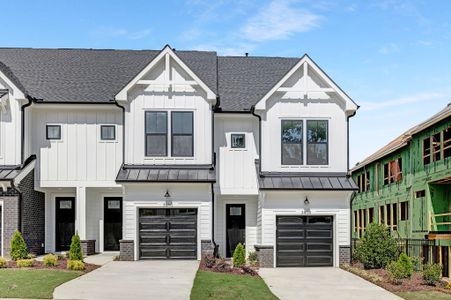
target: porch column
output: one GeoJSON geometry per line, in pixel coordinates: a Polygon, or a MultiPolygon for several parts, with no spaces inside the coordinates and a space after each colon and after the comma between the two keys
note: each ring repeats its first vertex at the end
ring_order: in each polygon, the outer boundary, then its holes
{"type": "Polygon", "coordinates": [[[86,232],[86,187],[82,186],[80,186],[76,188],[76,198],[75,209],[76,207],[75,216],[76,216],[75,223],[75,229],[79,236],[81,240],[86,240],[87,237],[86,232]]]}

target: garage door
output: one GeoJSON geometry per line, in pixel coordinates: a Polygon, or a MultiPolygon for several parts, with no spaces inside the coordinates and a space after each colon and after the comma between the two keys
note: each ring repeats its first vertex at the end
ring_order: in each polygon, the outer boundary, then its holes
{"type": "Polygon", "coordinates": [[[197,209],[146,209],[139,209],[139,253],[140,259],[197,259],[197,209]]]}
{"type": "Polygon", "coordinates": [[[333,266],[333,217],[329,216],[277,216],[276,247],[276,266],[283,267],[333,266]]]}

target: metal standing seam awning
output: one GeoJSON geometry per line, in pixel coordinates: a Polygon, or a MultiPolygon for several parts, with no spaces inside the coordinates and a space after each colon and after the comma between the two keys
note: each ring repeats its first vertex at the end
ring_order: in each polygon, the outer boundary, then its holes
{"type": "Polygon", "coordinates": [[[32,155],[25,161],[23,165],[0,165],[0,188],[4,191],[11,187],[15,185],[17,186],[27,174],[33,170],[35,166],[36,156],[32,155]]]}

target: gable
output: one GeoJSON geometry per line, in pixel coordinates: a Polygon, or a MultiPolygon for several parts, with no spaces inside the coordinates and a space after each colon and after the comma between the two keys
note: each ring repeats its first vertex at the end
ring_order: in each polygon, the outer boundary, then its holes
{"type": "Polygon", "coordinates": [[[115,100],[120,101],[127,101],[128,95],[132,88],[139,86],[143,87],[147,91],[178,91],[187,89],[190,90],[201,89],[206,94],[206,99],[214,103],[216,100],[216,94],[187,66],[169,46],[166,46],[140,73],[136,76],[115,96],[115,100]]]}
{"type": "Polygon", "coordinates": [[[339,101],[348,115],[353,114],[358,108],[357,104],[345,93],[335,83],[323,70],[306,55],[277,83],[273,86],[271,90],[262,97],[255,106],[255,110],[266,110],[268,100],[275,95],[278,94],[282,100],[293,99],[310,101],[309,100],[331,99],[339,101]]]}

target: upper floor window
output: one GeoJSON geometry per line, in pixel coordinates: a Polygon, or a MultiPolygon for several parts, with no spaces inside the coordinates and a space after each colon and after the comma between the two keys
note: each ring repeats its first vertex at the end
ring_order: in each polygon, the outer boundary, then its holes
{"type": "Polygon", "coordinates": [[[61,125],[46,125],[46,139],[49,140],[61,140],[61,125]]]}
{"type": "Polygon", "coordinates": [[[245,148],[245,134],[231,134],[231,148],[245,148]]]}
{"type": "Polygon", "coordinates": [[[397,159],[389,161],[389,162],[383,165],[383,171],[384,185],[395,182],[400,182],[402,179],[402,158],[397,158],[397,159]]]}
{"type": "Polygon", "coordinates": [[[282,152],[282,165],[303,165],[303,120],[282,120],[281,126],[282,128],[281,136],[282,152]]]}
{"type": "Polygon", "coordinates": [[[439,160],[447,158],[451,156],[451,127],[449,127],[440,132],[436,133],[424,139],[423,140],[423,164],[426,165],[439,160]]]}
{"type": "Polygon", "coordinates": [[[307,120],[307,165],[328,165],[328,122],[325,120],[307,120]]]}
{"type": "Polygon", "coordinates": [[[193,156],[193,149],[194,145],[193,140],[193,112],[171,112],[171,120],[172,135],[171,144],[172,148],[171,155],[181,157],[188,157],[193,156]]]}
{"type": "Polygon", "coordinates": [[[444,158],[447,158],[451,156],[451,126],[450,126],[443,131],[443,148],[444,158]]]}
{"type": "Polygon", "coordinates": [[[167,112],[160,112],[147,111],[145,114],[145,156],[167,156],[167,112]]]}
{"type": "Polygon", "coordinates": [[[101,125],[100,130],[101,140],[114,141],[116,138],[116,129],[115,125],[101,125]]]}
{"type": "Polygon", "coordinates": [[[364,192],[369,191],[370,183],[370,173],[367,171],[357,176],[357,183],[359,190],[359,192],[364,192]]]}

